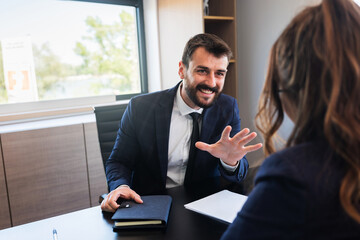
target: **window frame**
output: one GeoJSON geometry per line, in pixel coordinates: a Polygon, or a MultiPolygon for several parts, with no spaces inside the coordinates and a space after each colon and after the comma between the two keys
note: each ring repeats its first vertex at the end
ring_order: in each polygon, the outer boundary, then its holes
{"type": "Polygon", "coordinates": [[[130,98],[144,93],[148,93],[147,69],[146,56],[146,50],[144,20],[143,0],[71,0],[74,1],[89,2],[109,4],[113,4],[129,6],[135,7],[136,11],[138,42],[139,65],[140,71],[140,81],[141,91],[140,93],[130,94],[116,95],[116,100],[125,100],[130,98]]]}
{"type": "MultiPolygon", "coordinates": [[[[143,94],[148,92],[148,84],[146,54],[145,30],[144,21],[144,17],[143,0],[62,0],[65,1],[70,1],[87,2],[119,5],[135,7],[136,16],[137,32],[139,63],[140,87],[141,88],[139,93],[128,94],[114,95],[115,101],[123,100],[127,100],[135,96],[143,94]]],[[[19,103],[10,103],[0,104],[0,115],[20,115],[25,111],[18,110],[14,112],[8,113],[1,111],[3,110],[10,109],[14,107],[17,109],[22,109],[23,104],[25,109],[30,106],[34,106],[34,109],[29,109],[31,113],[31,111],[38,111],[39,109],[44,112],[43,105],[48,106],[50,102],[54,104],[54,108],[61,108],[63,109],[68,107],[62,106],[61,102],[73,101],[76,103],[77,99],[82,102],[81,98],[66,98],[68,99],[63,99],[39,101],[19,103]]],[[[98,98],[101,104],[104,100],[102,99],[109,99],[109,96],[90,96],[89,99],[94,99],[98,98]]],[[[87,105],[89,106],[94,105],[93,103],[94,101],[89,101],[92,102],[87,105]]],[[[81,102],[78,107],[85,106],[81,102]]],[[[49,107],[47,110],[51,110],[49,107]]],[[[88,97],[82,98],[84,99],[88,97]]]]}

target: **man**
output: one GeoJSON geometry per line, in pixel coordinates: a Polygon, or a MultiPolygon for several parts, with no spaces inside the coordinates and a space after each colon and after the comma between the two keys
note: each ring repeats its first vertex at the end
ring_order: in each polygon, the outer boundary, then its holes
{"type": "Polygon", "coordinates": [[[179,69],[178,73],[182,81],[173,88],[136,97],[130,101],[122,119],[115,144],[112,152],[106,164],[106,174],[110,192],[101,205],[103,211],[114,212],[119,206],[115,201],[120,197],[143,203],[139,195],[163,193],[166,188],[203,180],[220,175],[230,181],[240,182],[245,177],[248,167],[248,163],[245,157],[246,153],[259,149],[262,144],[243,146],[256,137],[256,133],[249,134],[249,129],[240,130],[239,110],[235,99],[224,94],[220,94],[223,88],[228,65],[232,54],[230,49],[226,43],[215,35],[207,34],[198,34],[189,40],[185,47],[182,59],[179,63],[179,69]],[[188,160],[191,148],[190,139],[193,127],[197,126],[198,122],[200,126],[200,142],[195,143],[197,148],[194,159],[188,160]],[[200,120],[193,120],[189,114],[193,112],[201,114],[200,120]]]}

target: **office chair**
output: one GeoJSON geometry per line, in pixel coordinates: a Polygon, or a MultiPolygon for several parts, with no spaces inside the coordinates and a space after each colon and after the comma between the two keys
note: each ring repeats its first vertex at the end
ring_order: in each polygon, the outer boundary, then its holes
{"type": "MultiPolygon", "coordinates": [[[[112,151],[114,145],[121,120],[127,106],[127,104],[116,104],[110,105],[98,106],[94,107],[94,111],[96,120],[96,124],[98,133],[98,137],[103,164],[104,170],[105,172],[105,163],[109,157],[112,151]]],[[[104,194],[99,197],[99,203],[101,203],[104,198],[108,194],[104,194]]]]}

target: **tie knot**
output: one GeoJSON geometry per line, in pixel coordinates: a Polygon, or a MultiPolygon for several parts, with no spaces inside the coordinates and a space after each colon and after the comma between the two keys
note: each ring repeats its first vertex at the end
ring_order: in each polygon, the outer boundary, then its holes
{"type": "Polygon", "coordinates": [[[200,116],[200,114],[196,112],[192,112],[191,114],[190,112],[190,115],[194,121],[198,121],[198,120],[200,116]]]}

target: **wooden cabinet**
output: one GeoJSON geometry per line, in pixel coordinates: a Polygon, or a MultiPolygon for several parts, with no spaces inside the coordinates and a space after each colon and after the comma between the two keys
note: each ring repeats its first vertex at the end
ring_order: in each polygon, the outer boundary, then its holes
{"type": "Polygon", "coordinates": [[[0,148],[0,229],[2,229],[7,228],[11,226],[11,222],[9,208],[7,193],[7,189],[5,180],[5,176],[4,172],[2,155],[1,146],[0,148]]]}
{"type": "Polygon", "coordinates": [[[90,123],[84,123],[85,142],[86,148],[87,161],[89,180],[89,185],[91,206],[99,205],[99,196],[103,194],[107,193],[108,189],[106,179],[105,172],[101,158],[101,153],[98,138],[97,128],[95,121],[90,123]]]}
{"type": "Polygon", "coordinates": [[[18,225],[94,206],[99,205],[99,196],[107,192],[107,186],[97,133],[96,123],[87,119],[83,122],[73,123],[71,119],[61,119],[55,123],[45,128],[39,127],[40,123],[34,123],[18,128],[2,129],[0,137],[0,229],[18,225]]]}
{"type": "Polygon", "coordinates": [[[6,173],[9,201],[11,209],[11,214],[13,226],[85,208],[90,207],[89,191],[84,139],[83,124],[72,125],[33,130],[7,133],[1,135],[5,171],[6,173]]]}
{"type": "Polygon", "coordinates": [[[228,67],[228,71],[224,87],[224,93],[237,98],[238,92],[236,60],[237,58],[236,53],[237,55],[236,24],[236,0],[208,0],[208,16],[203,12],[203,24],[205,33],[211,33],[216,35],[222,38],[229,46],[233,52],[233,56],[228,67]]]}

